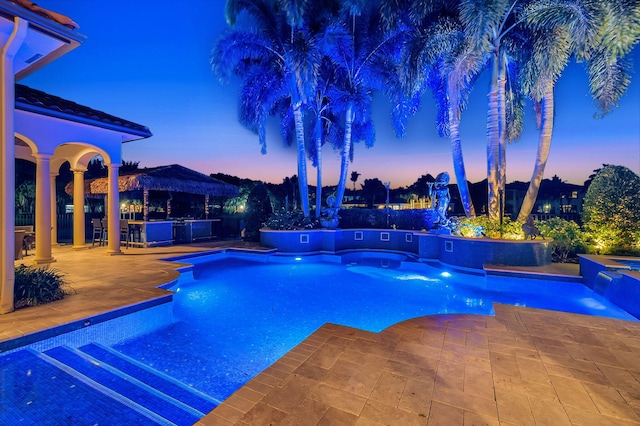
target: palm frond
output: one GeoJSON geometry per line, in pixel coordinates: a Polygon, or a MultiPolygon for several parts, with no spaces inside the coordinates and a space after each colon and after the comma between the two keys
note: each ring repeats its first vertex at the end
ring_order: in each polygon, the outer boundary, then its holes
{"type": "Polygon", "coordinates": [[[527,25],[535,29],[553,30],[563,28],[572,44],[571,48],[579,57],[598,40],[599,32],[603,22],[602,1],[580,0],[541,0],[529,3],[522,14],[527,25]]]}
{"type": "Polygon", "coordinates": [[[508,13],[512,2],[505,0],[461,0],[459,10],[459,17],[465,28],[465,32],[470,39],[482,50],[490,50],[492,41],[500,35],[500,27],[508,13]]]}
{"type": "Polygon", "coordinates": [[[221,83],[226,84],[231,76],[235,74],[241,76],[247,73],[251,66],[265,62],[275,62],[281,60],[270,47],[270,42],[259,33],[247,31],[228,31],[222,36],[215,45],[210,58],[213,72],[221,83]]]}
{"type": "Polygon", "coordinates": [[[278,0],[281,5],[282,10],[286,11],[287,21],[288,25],[294,28],[300,28],[304,26],[304,14],[309,2],[308,0],[278,0]]]}
{"type": "Polygon", "coordinates": [[[620,57],[627,55],[640,40],[640,3],[636,0],[610,0],[603,3],[605,18],[600,32],[601,34],[600,45],[605,47],[613,56],[620,57]]]}
{"type": "Polygon", "coordinates": [[[595,117],[603,117],[617,106],[619,100],[626,92],[630,83],[630,77],[628,71],[629,66],[622,61],[612,58],[605,52],[601,52],[594,55],[587,63],[588,67],[590,90],[598,108],[602,112],[595,117]]]}

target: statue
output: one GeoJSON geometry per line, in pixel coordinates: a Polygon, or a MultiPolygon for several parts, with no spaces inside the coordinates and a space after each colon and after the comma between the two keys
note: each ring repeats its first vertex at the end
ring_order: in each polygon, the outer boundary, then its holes
{"type": "Polygon", "coordinates": [[[521,228],[524,233],[524,238],[525,240],[529,239],[533,240],[540,236],[545,239],[543,235],[541,234],[539,230],[535,225],[533,215],[529,215],[526,221],[521,228]]]}
{"type": "Polygon", "coordinates": [[[448,186],[450,179],[448,172],[441,172],[436,178],[433,189],[433,199],[432,203],[437,216],[435,222],[440,228],[448,227],[449,221],[446,216],[450,200],[450,195],[448,186]]]}
{"type": "Polygon", "coordinates": [[[329,229],[333,229],[337,228],[340,218],[337,214],[340,208],[337,205],[337,201],[335,195],[332,194],[327,197],[326,201],[327,207],[321,209],[321,215],[319,219],[320,223],[323,228],[329,229]]]}

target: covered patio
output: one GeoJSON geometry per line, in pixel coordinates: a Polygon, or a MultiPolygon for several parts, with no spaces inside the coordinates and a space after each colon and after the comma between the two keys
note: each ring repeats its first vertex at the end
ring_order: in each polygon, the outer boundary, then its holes
{"type": "Polygon", "coordinates": [[[0,169],[2,173],[0,189],[0,228],[4,237],[0,243],[0,256],[2,260],[0,270],[0,314],[11,312],[13,308],[14,262],[16,246],[14,239],[15,211],[15,159],[19,158],[34,162],[36,166],[35,233],[35,264],[48,264],[55,261],[50,248],[56,243],[55,194],[55,178],[61,165],[68,160],[79,190],[74,196],[74,247],[84,246],[84,174],[91,159],[100,154],[108,168],[108,209],[113,219],[107,255],[120,254],[118,225],[119,200],[117,191],[118,169],[122,161],[122,143],[150,137],[152,133],[146,127],[40,91],[15,83],[78,46],[85,40],[85,36],[75,31],[78,26],[70,18],[41,8],[30,2],[20,1],[10,2],[2,1],[0,5],[0,33],[1,57],[0,112],[1,124],[0,169]]]}

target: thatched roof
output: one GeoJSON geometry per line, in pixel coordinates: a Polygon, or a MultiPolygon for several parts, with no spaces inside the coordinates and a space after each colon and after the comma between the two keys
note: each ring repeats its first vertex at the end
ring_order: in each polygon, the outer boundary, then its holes
{"type": "MultiPolygon", "coordinates": [[[[166,191],[215,196],[234,196],[238,194],[238,187],[176,164],[158,167],[141,169],[125,173],[119,176],[118,186],[120,192],[149,190],[154,191],[166,191]]],[[[108,194],[108,177],[85,181],[85,195],[108,194]]],[[[65,190],[69,195],[73,195],[73,181],[66,185],[65,190]]]]}

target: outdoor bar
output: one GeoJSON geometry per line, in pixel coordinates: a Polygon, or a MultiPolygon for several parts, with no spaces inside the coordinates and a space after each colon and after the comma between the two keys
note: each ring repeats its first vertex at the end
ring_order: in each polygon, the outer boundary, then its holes
{"type": "MultiPolygon", "coordinates": [[[[237,194],[237,187],[179,165],[172,165],[133,170],[120,175],[118,179],[118,191],[121,195],[120,219],[126,220],[128,230],[121,223],[121,233],[126,233],[127,244],[136,247],[149,247],[193,242],[210,239],[221,236],[221,219],[217,217],[210,217],[209,205],[211,197],[230,197],[237,194]],[[196,212],[193,207],[193,200],[203,196],[203,210],[196,212]],[[182,200],[182,205],[177,205],[176,199],[182,200]]],[[[85,193],[89,198],[104,197],[107,192],[107,177],[85,181],[85,193]]],[[[65,187],[67,193],[73,194],[73,181],[65,187]]]]}

